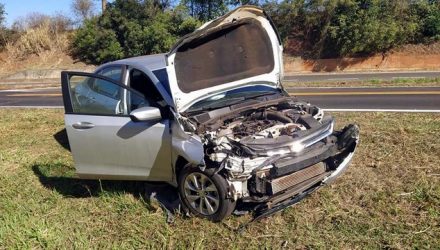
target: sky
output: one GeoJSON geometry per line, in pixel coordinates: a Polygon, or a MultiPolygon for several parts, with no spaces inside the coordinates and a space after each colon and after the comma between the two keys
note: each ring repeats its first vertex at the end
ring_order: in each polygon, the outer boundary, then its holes
{"type": "MultiPolygon", "coordinates": [[[[6,20],[6,25],[9,26],[16,20],[21,17],[25,17],[28,13],[37,12],[50,15],[54,14],[59,12],[72,17],[71,4],[72,0],[0,0],[0,3],[4,4],[6,13],[7,13],[6,20]]],[[[100,2],[95,0],[96,6],[100,6],[100,2]]]]}

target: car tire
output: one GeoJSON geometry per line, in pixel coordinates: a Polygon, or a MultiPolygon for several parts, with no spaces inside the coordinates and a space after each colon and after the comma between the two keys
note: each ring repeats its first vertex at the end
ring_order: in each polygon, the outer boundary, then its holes
{"type": "Polygon", "coordinates": [[[227,198],[228,192],[228,186],[225,178],[218,174],[208,170],[206,171],[202,171],[197,167],[187,166],[180,172],[178,182],[178,189],[180,198],[183,205],[193,214],[198,217],[205,218],[214,222],[219,222],[230,215],[235,208],[236,202],[229,198],[227,198]]]}

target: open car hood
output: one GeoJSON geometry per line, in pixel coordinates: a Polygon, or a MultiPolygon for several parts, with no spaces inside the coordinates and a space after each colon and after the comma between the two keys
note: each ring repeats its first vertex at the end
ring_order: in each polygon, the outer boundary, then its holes
{"type": "Polygon", "coordinates": [[[192,33],[185,36],[175,44],[167,56],[167,69],[171,91],[175,106],[177,112],[183,112],[197,101],[227,90],[256,83],[278,87],[282,76],[282,46],[277,32],[271,20],[262,9],[254,6],[242,6],[219,18],[205,24],[192,33]]]}

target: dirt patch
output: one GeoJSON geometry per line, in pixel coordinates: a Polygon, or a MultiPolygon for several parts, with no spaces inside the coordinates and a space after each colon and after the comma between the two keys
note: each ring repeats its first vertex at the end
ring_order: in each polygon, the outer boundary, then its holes
{"type": "MultiPolygon", "coordinates": [[[[88,71],[92,70],[95,66],[86,64],[75,60],[67,54],[57,52],[45,51],[38,55],[31,55],[24,59],[20,59],[12,57],[11,55],[5,52],[0,53],[0,79],[17,76],[21,72],[26,72],[34,74],[41,75],[41,72],[44,71],[50,72],[52,70],[70,70],[74,69],[88,71]]],[[[31,77],[25,77],[25,79],[34,79],[31,77]]]]}
{"type": "Polygon", "coordinates": [[[284,60],[284,68],[286,73],[293,72],[324,72],[347,71],[382,71],[405,70],[440,70],[440,43],[431,43],[433,44],[421,45],[405,45],[390,51],[384,54],[377,54],[373,56],[348,58],[318,59],[305,59],[299,56],[293,56],[285,55],[284,60]]]}
{"type": "Polygon", "coordinates": [[[284,69],[286,73],[295,72],[324,72],[347,71],[381,71],[416,70],[440,70],[440,54],[436,55],[411,55],[400,53],[394,53],[394,54],[382,56],[383,55],[378,55],[369,57],[355,58],[320,59],[312,60],[303,59],[295,57],[289,57],[287,55],[284,59],[284,69]]]}

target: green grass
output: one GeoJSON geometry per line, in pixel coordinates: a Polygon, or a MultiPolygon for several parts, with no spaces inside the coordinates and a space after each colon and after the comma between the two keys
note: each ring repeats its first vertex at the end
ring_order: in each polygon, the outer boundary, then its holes
{"type": "Polygon", "coordinates": [[[388,80],[374,79],[362,81],[340,81],[316,82],[284,82],[283,84],[286,88],[287,86],[292,87],[366,87],[364,86],[373,87],[429,87],[440,87],[440,78],[438,77],[436,78],[397,78],[392,80],[388,80]]]}
{"type": "Polygon", "coordinates": [[[423,77],[419,78],[397,78],[391,81],[390,83],[405,84],[423,84],[427,83],[429,84],[440,83],[440,77],[432,78],[426,78],[423,77]]]}
{"type": "Polygon", "coordinates": [[[166,215],[158,204],[149,200],[145,193],[145,185],[141,182],[88,181],[75,179],[72,159],[69,152],[57,143],[53,136],[64,127],[62,111],[56,110],[34,110],[0,109],[0,249],[21,248],[171,248],[225,249],[234,248],[332,248],[340,249],[365,248],[435,248],[440,246],[440,116],[436,114],[368,113],[335,113],[339,126],[350,121],[359,123],[362,129],[359,149],[348,171],[331,186],[324,187],[297,205],[260,222],[250,225],[241,235],[233,230],[248,220],[250,216],[232,217],[221,223],[216,224],[199,218],[187,218],[178,215],[173,224],[166,224],[166,215]]]}

